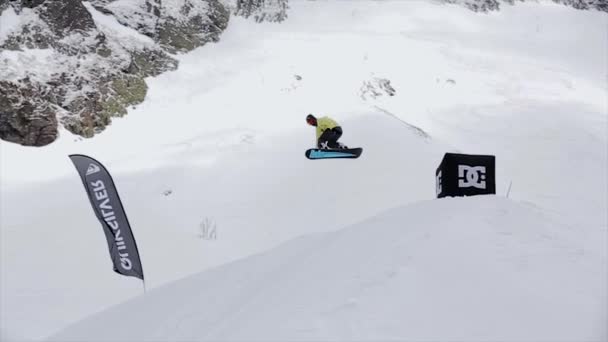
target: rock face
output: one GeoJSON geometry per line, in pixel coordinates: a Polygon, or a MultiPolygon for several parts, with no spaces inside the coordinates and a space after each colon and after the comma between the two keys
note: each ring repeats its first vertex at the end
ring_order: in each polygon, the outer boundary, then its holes
{"type": "Polygon", "coordinates": [[[228,23],[229,13],[218,0],[94,0],[85,4],[79,0],[28,0],[14,1],[0,0],[0,20],[10,23],[9,32],[0,37],[0,139],[28,146],[42,146],[52,142],[58,137],[58,124],[77,135],[91,137],[105,129],[111,123],[112,117],[126,115],[128,107],[142,102],[148,92],[144,78],[178,68],[178,63],[170,54],[190,51],[209,42],[217,41],[228,23]],[[125,34],[110,27],[106,16],[111,16],[120,24],[132,29],[133,34],[125,34]]]}
{"type": "Polygon", "coordinates": [[[2,112],[0,116],[0,136],[7,141],[33,146],[42,146],[50,143],[57,138],[57,119],[54,110],[51,105],[49,88],[38,84],[33,84],[27,80],[22,80],[19,85],[10,82],[0,81],[0,108],[2,108],[2,112]]]}
{"type": "Polygon", "coordinates": [[[555,2],[564,4],[575,8],[580,10],[584,10],[595,9],[601,11],[608,12],[608,0],[552,0],[555,2]]]}
{"type": "Polygon", "coordinates": [[[288,0],[237,0],[236,3],[235,15],[242,16],[246,18],[253,17],[256,22],[281,22],[287,19],[288,0]]]}
{"type": "MultiPolygon", "coordinates": [[[[444,2],[454,4],[461,4],[474,11],[479,12],[485,12],[499,10],[502,3],[503,4],[508,4],[513,5],[519,2],[530,1],[534,0],[443,0],[444,2]]],[[[552,0],[553,2],[562,4],[582,10],[588,10],[593,9],[601,11],[608,12],[608,0],[552,0]]]]}
{"type": "Polygon", "coordinates": [[[498,0],[444,0],[444,2],[454,4],[461,4],[474,11],[479,12],[485,12],[494,10],[498,10],[500,8],[500,4],[498,0]]]}
{"type": "Polygon", "coordinates": [[[105,13],[114,15],[121,24],[134,29],[159,43],[163,49],[172,53],[181,52],[187,52],[208,42],[218,41],[220,35],[227,26],[229,18],[229,11],[217,0],[137,0],[127,3],[123,1],[101,0],[91,1],[95,8],[105,13]]]}
{"type": "Polygon", "coordinates": [[[94,30],[96,27],[92,17],[80,0],[63,0],[61,1],[30,1],[26,2],[27,7],[38,7],[40,17],[48,26],[57,37],[63,38],[74,32],[85,32],[94,30]]]}

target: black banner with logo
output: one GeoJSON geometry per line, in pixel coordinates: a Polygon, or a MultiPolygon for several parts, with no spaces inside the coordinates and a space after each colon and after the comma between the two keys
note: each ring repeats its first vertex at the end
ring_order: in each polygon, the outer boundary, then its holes
{"type": "Polygon", "coordinates": [[[135,240],[125,212],[113,181],[109,173],[101,163],[90,157],[82,155],[69,155],[74,164],[84,185],[94,211],[102,227],[106,237],[111,258],[113,262],[114,271],[122,275],[135,277],[144,280],[143,270],[135,240]]]}
{"type": "Polygon", "coordinates": [[[437,198],[449,196],[469,196],[496,193],[495,178],[495,156],[487,155],[473,155],[446,153],[441,163],[436,171],[436,190],[437,198]]]}

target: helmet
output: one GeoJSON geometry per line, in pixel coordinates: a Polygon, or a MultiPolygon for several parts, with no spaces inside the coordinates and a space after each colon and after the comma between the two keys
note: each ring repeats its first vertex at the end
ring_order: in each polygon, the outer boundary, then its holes
{"type": "Polygon", "coordinates": [[[306,120],[308,124],[313,126],[317,126],[317,120],[312,114],[308,114],[306,118],[306,120]]]}

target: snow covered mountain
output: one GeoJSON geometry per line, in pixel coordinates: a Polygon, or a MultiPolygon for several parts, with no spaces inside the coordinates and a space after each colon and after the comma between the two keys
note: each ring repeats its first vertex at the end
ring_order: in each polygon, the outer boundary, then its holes
{"type": "MultiPolygon", "coordinates": [[[[517,3],[489,13],[475,13],[462,6],[426,1],[291,1],[287,19],[278,24],[232,17],[219,41],[172,57],[180,67],[146,79],[146,100],[92,139],[80,139],[60,127],[59,139],[40,150],[0,141],[0,328],[3,340],[93,338],[122,339],[243,339],[247,333],[261,338],[346,339],[522,340],[526,339],[605,340],[608,222],[608,102],[607,67],[608,15],[599,11],[581,11],[549,1],[517,3]],[[104,237],[67,154],[86,153],[103,162],[114,176],[141,252],[148,293],[142,297],[141,281],[113,274],[104,237]],[[435,201],[435,169],[446,151],[497,155],[497,196],[435,201]],[[302,156],[313,142],[315,133],[303,122],[307,113],[332,115],[344,127],[344,143],[365,148],[358,160],[310,162],[302,156]],[[103,323],[121,326],[106,314],[85,318],[106,309],[137,313],[136,328],[109,336],[97,331],[103,323]],[[294,320],[270,327],[271,319],[291,315],[294,320]],[[173,322],[160,317],[159,306],[175,314],[173,322]],[[480,319],[486,325],[475,328],[470,321],[480,319]],[[395,316],[411,318],[407,326],[395,316]],[[442,307],[442,312],[429,311],[429,306],[442,307]],[[503,198],[511,183],[510,201],[503,198]],[[201,334],[200,327],[215,327],[201,334]]],[[[92,18],[97,26],[111,18],[110,28],[125,27],[101,11],[92,18]]]]}
{"type": "Polygon", "coordinates": [[[177,61],[169,54],[189,51],[210,41],[216,41],[227,24],[229,12],[216,0],[194,1],[187,0],[169,1],[115,1],[103,0],[88,2],[77,0],[51,1],[0,1],[0,90],[3,94],[0,100],[0,138],[25,145],[44,146],[57,139],[58,123],[74,134],[90,138],[109,125],[112,117],[127,114],[127,108],[143,101],[147,91],[146,78],[177,68],[177,61]]]}
{"type": "MultiPolygon", "coordinates": [[[[230,11],[247,18],[252,17],[258,22],[282,22],[288,17],[288,0],[93,0],[86,2],[79,0],[52,1],[48,0],[0,0],[0,124],[0,139],[28,146],[44,146],[56,140],[61,126],[75,135],[89,138],[102,131],[111,123],[113,117],[121,117],[128,113],[128,108],[139,104],[146,98],[147,86],[145,79],[177,68],[176,54],[188,52],[209,42],[216,42],[228,24],[230,11]]],[[[472,10],[484,12],[498,10],[505,4],[511,5],[524,0],[441,0],[447,3],[460,4],[472,10]]],[[[578,9],[608,11],[608,3],[603,0],[552,0],[578,9]]]]}

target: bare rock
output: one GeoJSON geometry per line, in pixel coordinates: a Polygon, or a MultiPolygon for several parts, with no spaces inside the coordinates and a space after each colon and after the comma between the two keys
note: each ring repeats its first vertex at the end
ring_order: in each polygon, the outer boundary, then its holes
{"type": "Polygon", "coordinates": [[[25,79],[20,86],[4,81],[0,81],[0,138],[4,140],[17,143],[28,146],[43,146],[49,144],[55,140],[58,135],[57,116],[56,109],[50,104],[49,97],[49,88],[30,83],[25,79]]]}
{"type": "Polygon", "coordinates": [[[256,22],[281,22],[287,19],[287,10],[289,9],[288,0],[237,0],[236,5],[235,14],[246,18],[253,17],[256,22]]]}
{"type": "MultiPolygon", "coordinates": [[[[38,8],[40,16],[56,35],[62,38],[74,32],[86,32],[96,29],[94,21],[91,15],[80,0],[70,0],[52,1],[48,0],[36,5],[38,8]]],[[[31,1],[37,3],[42,2],[39,0],[31,1]]]]}

